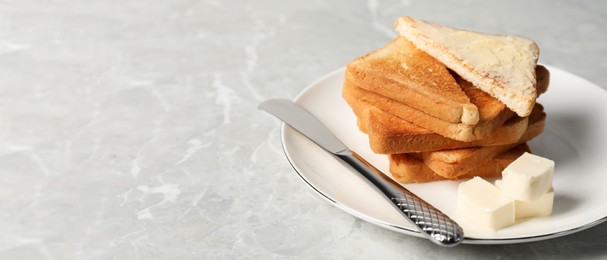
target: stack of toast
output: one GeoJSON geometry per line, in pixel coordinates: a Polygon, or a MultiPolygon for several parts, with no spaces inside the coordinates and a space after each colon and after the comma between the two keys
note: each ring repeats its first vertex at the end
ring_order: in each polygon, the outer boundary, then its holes
{"type": "Polygon", "coordinates": [[[404,183],[470,178],[476,176],[487,178],[499,177],[506,166],[525,152],[530,152],[526,142],[539,135],[544,129],[546,116],[541,105],[535,102],[536,98],[547,90],[549,83],[549,71],[537,63],[539,50],[533,41],[517,36],[499,36],[464,31],[408,17],[403,17],[396,20],[396,27],[399,34],[391,43],[347,64],[342,94],[356,115],[359,129],[368,135],[371,149],[376,153],[389,155],[390,170],[394,178],[404,183]]]}

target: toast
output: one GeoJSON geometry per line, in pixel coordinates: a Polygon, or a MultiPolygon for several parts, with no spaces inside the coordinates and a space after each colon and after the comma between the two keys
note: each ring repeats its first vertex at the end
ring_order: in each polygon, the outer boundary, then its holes
{"type": "Polygon", "coordinates": [[[495,157],[476,167],[467,173],[453,178],[448,178],[438,175],[434,171],[424,164],[423,160],[409,154],[397,154],[389,155],[390,172],[395,180],[401,183],[415,183],[446,180],[453,180],[471,178],[477,176],[485,178],[495,178],[500,177],[503,170],[506,167],[525,152],[531,152],[526,143],[524,143],[495,157]]]}
{"type": "Polygon", "coordinates": [[[402,37],[397,37],[389,44],[354,60],[346,65],[346,79],[357,84],[360,87],[368,91],[397,101],[415,110],[454,124],[475,125],[479,119],[478,109],[473,105],[444,65],[429,55],[417,48],[410,42],[402,37]]]}
{"type": "Polygon", "coordinates": [[[528,116],[533,108],[537,95],[535,87],[536,83],[535,67],[539,56],[539,49],[536,43],[526,38],[508,35],[492,35],[461,30],[408,17],[401,17],[396,20],[395,25],[399,34],[412,42],[415,46],[441,62],[465,79],[502,102],[509,108],[522,117],[528,116]]]}
{"type": "Polygon", "coordinates": [[[375,153],[382,154],[408,153],[461,148],[480,146],[499,145],[513,143],[518,141],[528,126],[528,119],[517,117],[507,121],[500,127],[495,129],[489,137],[483,139],[467,142],[459,141],[444,137],[431,131],[422,128],[373,107],[369,107],[359,119],[359,128],[368,135],[370,146],[375,153]]]}
{"type": "MultiPolygon", "coordinates": [[[[453,123],[438,119],[427,114],[422,111],[416,109],[394,100],[361,88],[361,87],[346,77],[342,91],[342,95],[347,102],[352,103],[352,100],[357,100],[378,108],[388,113],[392,114],[410,122],[415,122],[416,125],[430,130],[448,138],[463,141],[471,141],[479,138],[475,135],[475,130],[476,126],[459,123],[453,123]]],[[[480,132],[477,128],[477,133],[484,134],[488,134],[489,129],[483,129],[480,132]]],[[[479,129],[484,127],[478,126],[479,129]]]]}
{"type": "Polygon", "coordinates": [[[485,146],[465,148],[433,151],[418,153],[418,156],[423,159],[424,163],[437,174],[447,178],[453,178],[465,174],[477,165],[481,165],[487,160],[512,148],[520,144],[528,141],[534,138],[543,132],[545,125],[546,116],[542,109],[540,104],[537,104],[530,116],[529,125],[526,132],[519,140],[512,144],[489,146],[485,146]]]}
{"type": "MultiPolygon", "coordinates": [[[[447,138],[395,116],[350,95],[344,89],[344,97],[357,117],[359,129],[368,135],[371,149],[376,153],[385,154],[408,153],[481,146],[489,146],[516,143],[527,129],[527,120],[515,115],[500,102],[494,99],[497,103],[490,106],[478,105],[481,117],[485,117],[489,114],[497,115],[503,111],[510,111],[513,117],[504,122],[485,138],[469,142],[464,142],[447,138]]],[[[537,89],[538,93],[544,93],[549,85],[549,72],[539,64],[537,68],[538,80],[537,89]]],[[[484,92],[478,91],[489,99],[493,99],[484,92]]],[[[538,104],[541,114],[543,108],[538,104]]],[[[479,99],[476,96],[473,100],[479,99]]]]}

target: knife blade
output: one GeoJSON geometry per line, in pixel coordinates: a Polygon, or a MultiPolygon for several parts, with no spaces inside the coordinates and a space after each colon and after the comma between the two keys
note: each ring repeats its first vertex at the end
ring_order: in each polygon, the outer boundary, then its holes
{"type": "Polygon", "coordinates": [[[289,100],[283,99],[270,99],[261,103],[258,108],[275,116],[342,161],[354,171],[359,174],[381,193],[385,196],[388,201],[409,221],[417,227],[421,234],[440,246],[451,247],[458,245],[463,241],[464,237],[463,229],[454,221],[446,215],[405,188],[380,171],[346,146],[317,118],[304,108],[289,100]]]}

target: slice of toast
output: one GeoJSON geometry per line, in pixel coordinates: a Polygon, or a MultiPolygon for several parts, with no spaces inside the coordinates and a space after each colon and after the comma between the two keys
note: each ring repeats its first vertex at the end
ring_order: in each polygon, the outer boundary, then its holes
{"type": "Polygon", "coordinates": [[[528,119],[517,117],[507,121],[500,127],[496,128],[487,138],[468,142],[464,142],[444,137],[433,132],[412,124],[383,111],[373,107],[369,107],[358,119],[361,130],[368,134],[371,149],[376,153],[383,154],[409,153],[480,146],[497,145],[513,143],[519,140],[526,129],[528,124],[528,119]]]}
{"type": "MultiPolygon", "coordinates": [[[[469,142],[463,142],[448,138],[421,127],[395,116],[350,95],[344,89],[344,97],[356,115],[359,128],[368,135],[371,148],[375,153],[386,154],[407,153],[482,146],[509,144],[517,142],[526,130],[527,126],[526,120],[515,115],[500,102],[481,91],[476,91],[477,94],[471,93],[471,99],[478,102],[479,96],[495,100],[491,106],[478,105],[481,117],[486,119],[490,115],[498,115],[508,110],[512,117],[497,127],[485,138],[469,142]]],[[[537,69],[538,80],[537,89],[538,93],[544,93],[549,85],[549,73],[543,66],[538,65],[537,69]]],[[[468,86],[465,82],[462,86],[468,86]]],[[[543,109],[540,105],[539,109],[543,109]]]]}
{"type": "MultiPolygon", "coordinates": [[[[409,122],[414,122],[419,126],[437,133],[448,138],[463,141],[469,141],[479,139],[475,135],[475,126],[458,123],[453,123],[438,119],[427,114],[421,111],[394,100],[369,91],[362,88],[348,78],[346,78],[342,90],[342,95],[349,104],[355,104],[351,101],[361,101],[367,104],[378,108],[386,112],[394,115],[409,122]]],[[[489,129],[484,129],[481,133],[485,133],[489,129]]]]}
{"type": "Polygon", "coordinates": [[[465,179],[477,176],[485,178],[496,178],[501,176],[502,170],[519,157],[525,152],[531,152],[526,143],[524,143],[491,159],[487,160],[467,173],[453,178],[448,178],[438,175],[433,170],[426,166],[421,158],[416,158],[410,154],[397,154],[389,155],[390,171],[394,179],[401,183],[415,183],[435,181],[465,179]]]}
{"type": "Polygon", "coordinates": [[[528,116],[533,108],[537,95],[535,87],[536,81],[535,68],[539,54],[539,49],[536,43],[526,38],[509,35],[492,35],[461,30],[409,17],[401,17],[395,21],[396,29],[400,35],[406,38],[416,46],[444,64],[465,79],[505,104],[509,108],[522,117],[528,116]]]}
{"type": "Polygon", "coordinates": [[[479,119],[477,108],[473,105],[444,65],[424,52],[415,47],[412,43],[402,37],[397,37],[389,44],[354,60],[346,65],[346,78],[355,83],[360,87],[370,92],[390,98],[404,104],[413,109],[424,112],[439,119],[456,124],[475,125],[479,119]]]}
{"type": "Polygon", "coordinates": [[[542,105],[536,102],[536,106],[529,118],[525,118],[515,117],[508,121],[501,127],[497,128],[489,138],[470,142],[462,142],[446,138],[426,130],[402,121],[380,110],[371,107],[363,112],[365,114],[359,118],[359,126],[363,132],[367,133],[371,148],[375,153],[386,154],[411,153],[423,153],[447,150],[454,150],[484,146],[495,146],[519,143],[523,140],[528,140],[540,134],[544,130],[546,119],[546,115],[543,111],[542,105]]]}
{"type": "Polygon", "coordinates": [[[447,178],[453,178],[467,173],[478,165],[482,164],[487,160],[512,148],[520,144],[528,141],[534,138],[543,132],[545,125],[546,116],[540,104],[536,104],[536,106],[529,117],[529,125],[525,133],[516,143],[512,144],[464,148],[433,151],[418,153],[417,156],[423,159],[424,163],[437,174],[447,178]]]}

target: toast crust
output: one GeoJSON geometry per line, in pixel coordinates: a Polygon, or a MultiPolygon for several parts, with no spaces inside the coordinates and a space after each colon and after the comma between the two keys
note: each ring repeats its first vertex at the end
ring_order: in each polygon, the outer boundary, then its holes
{"type": "Polygon", "coordinates": [[[524,143],[511,149],[488,160],[484,163],[464,174],[449,178],[439,175],[427,166],[421,159],[409,154],[395,154],[389,155],[389,168],[393,178],[400,183],[419,183],[435,181],[466,179],[478,176],[484,178],[495,178],[500,177],[503,170],[506,167],[525,152],[531,152],[527,144],[524,143]]]}
{"type": "Polygon", "coordinates": [[[534,138],[543,132],[545,125],[546,116],[540,104],[537,103],[529,118],[529,125],[524,135],[516,142],[511,144],[492,146],[486,146],[457,149],[440,150],[420,153],[418,154],[423,160],[426,165],[439,175],[447,178],[451,178],[465,174],[476,165],[483,164],[484,161],[494,156],[510,149],[517,145],[528,141],[534,138]]]}
{"type": "Polygon", "coordinates": [[[507,121],[500,127],[496,129],[486,138],[468,142],[459,141],[444,137],[431,131],[422,128],[388,114],[376,108],[370,108],[361,116],[360,123],[368,135],[371,149],[376,153],[383,154],[390,154],[420,152],[481,146],[498,145],[513,143],[519,140],[527,128],[529,119],[516,117],[507,121]]]}
{"type": "Polygon", "coordinates": [[[428,114],[394,100],[375,93],[371,92],[360,87],[346,78],[342,91],[342,96],[347,100],[359,100],[365,103],[378,108],[388,113],[395,115],[404,120],[412,122],[419,126],[433,131],[443,136],[453,139],[463,141],[469,141],[477,139],[474,134],[475,126],[468,125],[460,123],[453,123],[438,119],[428,114]]]}

